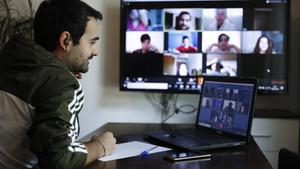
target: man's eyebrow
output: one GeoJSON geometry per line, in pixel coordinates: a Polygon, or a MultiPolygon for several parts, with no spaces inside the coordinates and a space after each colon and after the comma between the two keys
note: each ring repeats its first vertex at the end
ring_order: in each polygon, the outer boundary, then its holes
{"type": "Polygon", "coordinates": [[[91,41],[96,41],[100,39],[100,37],[95,37],[90,40],[91,41]]]}

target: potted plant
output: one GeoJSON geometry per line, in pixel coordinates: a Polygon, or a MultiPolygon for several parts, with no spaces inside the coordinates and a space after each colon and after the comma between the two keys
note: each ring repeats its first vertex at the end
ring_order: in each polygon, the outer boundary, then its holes
{"type": "Polygon", "coordinates": [[[0,50],[4,46],[7,41],[14,35],[18,34],[28,39],[33,39],[33,23],[34,11],[32,7],[32,0],[27,0],[27,4],[30,12],[29,15],[24,14],[13,5],[12,0],[0,0],[0,50]]]}

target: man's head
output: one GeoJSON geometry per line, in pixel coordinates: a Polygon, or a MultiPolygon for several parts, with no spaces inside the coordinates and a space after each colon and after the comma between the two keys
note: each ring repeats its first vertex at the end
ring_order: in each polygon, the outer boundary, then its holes
{"type": "Polygon", "coordinates": [[[178,17],[178,21],[177,21],[178,23],[176,25],[176,29],[179,30],[186,30],[190,29],[190,25],[192,18],[191,14],[190,13],[186,11],[182,11],[179,15],[178,17]]]}
{"type": "Polygon", "coordinates": [[[216,9],[216,14],[215,19],[216,17],[217,26],[221,27],[219,26],[223,25],[224,22],[227,16],[227,12],[226,9],[222,8],[218,8],[220,9],[216,9]]]}
{"type": "Polygon", "coordinates": [[[219,48],[223,51],[227,50],[228,45],[229,41],[229,36],[223,33],[218,36],[218,40],[219,48]]]}
{"type": "Polygon", "coordinates": [[[151,39],[150,40],[150,36],[147,34],[143,34],[140,39],[140,41],[141,39],[142,49],[147,50],[149,48],[151,39]]]}
{"type": "Polygon", "coordinates": [[[190,41],[188,36],[183,36],[182,38],[182,42],[184,46],[189,46],[190,45],[190,41]]]}
{"type": "Polygon", "coordinates": [[[73,72],[80,72],[84,73],[88,71],[89,59],[97,55],[98,50],[98,46],[96,43],[99,39],[99,20],[102,20],[102,14],[89,6],[85,3],[79,0],[45,0],[40,5],[35,16],[34,25],[35,42],[43,47],[50,52],[51,52],[68,67],[73,72]]]}

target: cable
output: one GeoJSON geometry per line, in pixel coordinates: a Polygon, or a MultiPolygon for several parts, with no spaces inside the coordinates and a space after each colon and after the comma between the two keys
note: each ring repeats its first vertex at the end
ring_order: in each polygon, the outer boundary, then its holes
{"type": "Polygon", "coordinates": [[[154,107],[155,108],[159,111],[161,112],[161,121],[162,125],[164,123],[171,118],[176,114],[182,113],[183,114],[191,114],[197,111],[197,109],[194,105],[188,104],[180,105],[179,107],[177,104],[179,94],[168,94],[164,93],[159,95],[159,94],[152,93],[150,94],[146,94],[146,96],[147,98],[154,107]]]}
{"type": "Polygon", "coordinates": [[[180,113],[187,114],[191,114],[197,111],[197,109],[194,105],[188,104],[184,104],[186,105],[182,105],[176,108],[175,111],[175,112],[180,113]],[[190,110],[185,110],[183,109],[187,109],[190,108],[190,110]]]}
{"type": "Polygon", "coordinates": [[[174,111],[172,114],[168,116],[160,122],[163,124],[165,123],[165,122],[176,114],[174,111]]]}
{"type": "Polygon", "coordinates": [[[193,105],[189,104],[185,104],[183,105],[177,106],[178,95],[175,95],[172,100],[171,108],[169,110],[168,115],[171,114],[164,118],[163,117],[161,123],[165,123],[165,122],[176,114],[182,113],[183,114],[191,114],[197,111],[197,108],[193,105]],[[170,114],[171,113],[169,112],[174,112],[172,113],[170,114]]]}

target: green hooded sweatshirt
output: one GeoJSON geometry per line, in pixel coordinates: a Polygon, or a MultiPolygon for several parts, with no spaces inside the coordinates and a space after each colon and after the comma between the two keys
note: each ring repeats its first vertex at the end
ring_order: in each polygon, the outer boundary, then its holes
{"type": "Polygon", "coordinates": [[[65,65],[52,54],[33,42],[17,37],[13,37],[0,52],[0,137],[0,168],[15,169],[31,168],[38,165],[42,169],[76,169],[83,168],[87,157],[87,149],[83,144],[74,142],[79,134],[79,124],[78,115],[84,103],[84,95],[80,83],[65,65]]]}

